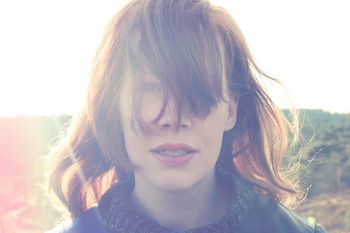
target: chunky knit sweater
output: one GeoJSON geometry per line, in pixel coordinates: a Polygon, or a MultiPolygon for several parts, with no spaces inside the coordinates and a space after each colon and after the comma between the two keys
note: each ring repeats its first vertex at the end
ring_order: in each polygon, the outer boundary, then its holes
{"type": "Polygon", "coordinates": [[[229,211],[221,218],[208,225],[184,231],[175,231],[160,225],[151,219],[143,215],[131,201],[130,197],[134,187],[133,179],[125,179],[117,183],[108,190],[103,196],[97,208],[92,208],[80,216],[69,223],[62,225],[49,232],[52,233],[181,233],[261,233],[267,233],[271,232],[282,233],[325,233],[324,229],[318,224],[308,222],[305,218],[284,207],[271,198],[263,197],[254,192],[253,188],[240,178],[226,172],[219,172],[219,178],[229,185],[233,186],[233,193],[234,197],[229,211]]]}

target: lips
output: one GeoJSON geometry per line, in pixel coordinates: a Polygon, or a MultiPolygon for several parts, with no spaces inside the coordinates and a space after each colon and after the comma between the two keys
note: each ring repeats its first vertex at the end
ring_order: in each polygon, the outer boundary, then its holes
{"type": "Polygon", "coordinates": [[[161,155],[168,156],[178,156],[197,152],[195,149],[190,146],[186,144],[174,144],[166,143],[168,144],[163,144],[151,150],[152,152],[157,153],[161,155]]]}
{"type": "Polygon", "coordinates": [[[151,151],[154,155],[162,164],[167,166],[170,167],[180,167],[185,165],[190,162],[192,158],[196,155],[198,151],[186,144],[171,144],[167,143],[169,144],[164,144],[157,147],[151,150],[151,151]]]}

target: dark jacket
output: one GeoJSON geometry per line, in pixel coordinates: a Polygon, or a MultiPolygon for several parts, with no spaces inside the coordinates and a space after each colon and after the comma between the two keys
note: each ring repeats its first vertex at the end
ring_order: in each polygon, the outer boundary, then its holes
{"type": "MultiPolygon", "coordinates": [[[[319,225],[309,221],[304,217],[286,208],[272,199],[260,196],[258,196],[254,201],[253,208],[251,208],[248,214],[240,223],[237,229],[232,232],[234,233],[325,233],[324,228],[319,225]]],[[[50,231],[47,233],[113,233],[102,225],[101,221],[98,216],[97,208],[91,208],[77,218],[68,223],[61,225],[50,231]]],[[[119,232],[122,233],[128,233],[126,232],[119,232]]]]}

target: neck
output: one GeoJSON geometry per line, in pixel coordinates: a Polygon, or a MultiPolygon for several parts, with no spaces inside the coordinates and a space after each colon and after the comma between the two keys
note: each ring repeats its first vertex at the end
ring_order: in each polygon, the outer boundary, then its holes
{"type": "Polygon", "coordinates": [[[153,219],[161,225],[174,230],[184,230],[206,225],[220,218],[228,211],[231,196],[224,192],[216,178],[214,169],[208,176],[204,178],[195,185],[189,189],[178,191],[172,191],[160,189],[152,184],[142,176],[135,174],[135,188],[132,197],[133,201],[140,209],[146,215],[153,219]]]}

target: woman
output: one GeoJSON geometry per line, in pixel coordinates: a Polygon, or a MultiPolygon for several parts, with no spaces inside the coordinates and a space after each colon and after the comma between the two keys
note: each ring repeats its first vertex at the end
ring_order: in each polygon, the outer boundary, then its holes
{"type": "Polygon", "coordinates": [[[290,206],[298,195],[297,187],[286,178],[281,165],[287,146],[287,130],[290,126],[258,82],[258,78],[273,79],[261,72],[252,59],[240,30],[231,17],[226,11],[203,0],[133,0],[110,21],[96,56],[86,103],[80,115],[73,120],[66,137],[53,152],[55,158],[50,184],[52,189],[69,210],[73,219],[70,224],[61,226],[52,232],[238,232],[250,233],[273,232],[325,232],[319,225],[310,222],[283,206],[290,206]]]}

